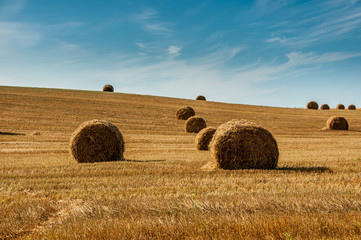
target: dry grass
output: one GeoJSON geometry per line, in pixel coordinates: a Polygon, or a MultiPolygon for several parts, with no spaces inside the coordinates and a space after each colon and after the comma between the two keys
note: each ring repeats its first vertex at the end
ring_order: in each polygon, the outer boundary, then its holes
{"type": "Polygon", "coordinates": [[[342,112],[350,125],[349,131],[321,131],[326,121],[331,115],[337,115],[338,110],[320,111],[309,111],[301,109],[272,108],[199,101],[124,94],[104,94],[96,92],[0,87],[0,119],[1,123],[0,146],[0,239],[159,239],[361,239],[361,152],[360,148],[361,126],[359,110],[342,112]],[[184,122],[174,119],[174,109],[181,105],[190,105],[212,126],[217,126],[229,120],[240,117],[259,123],[270,131],[276,139],[280,150],[280,159],[276,170],[205,171],[200,168],[209,160],[210,153],[197,151],[194,147],[195,135],[184,133],[184,122]],[[125,161],[88,164],[79,164],[70,158],[68,151],[69,139],[74,130],[83,122],[92,119],[105,119],[115,124],[123,134],[126,144],[125,161]],[[35,136],[31,134],[35,131],[42,133],[35,136]]]}

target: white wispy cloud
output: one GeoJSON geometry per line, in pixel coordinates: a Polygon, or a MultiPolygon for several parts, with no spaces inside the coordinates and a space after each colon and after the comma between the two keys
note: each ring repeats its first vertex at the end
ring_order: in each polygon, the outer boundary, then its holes
{"type": "Polygon", "coordinates": [[[172,31],[169,27],[169,23],[166,22],[161,20],[159,16],[159,12],[152,8],[144,8],[141,13],[133,15],[131,19],[141,25],[143,29],[150,32],[154,34],[167,34],[172,32],[172,31]]]}
{"type": "Polygon", "coordinates": [[[22,11],[24,7],[26,2],[25,0],[1,0],[0,3],[0,19],[4,17],[6,17],[17,14],[22,11]]]}
{"type": "Polygon", "coordinates": [[[181,47],[171,45],[170,47],[169,45],[168,52],[169,54],[174,57],[179,56],[182,49],[181,47]]]}
{"type": "Polygon", "coordinates": [[[265,42],[273,43],[278,42],[283,44],[305,46],[321,41],[327,41],[337,39],[344,38],[345,34],[361,27],[361,7],[357,1],[334,0],[336,1],[319,2],[312,1],[307,4],[304,4],[302,10],[290,10],[289,16],[286,16],[288,24],[283,26],[283,28],[277,32],[273,32],[270,38],[265,40],[265,42]]]}

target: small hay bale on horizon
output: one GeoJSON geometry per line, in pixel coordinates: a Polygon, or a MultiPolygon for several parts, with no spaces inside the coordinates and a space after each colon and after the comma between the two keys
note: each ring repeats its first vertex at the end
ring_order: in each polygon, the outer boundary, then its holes
{"type": "Polygon", "coordinates": [[[224,169],[274,169],[277,165],[279,156],[279,152],[276,140],[269,131],[257,124],[246,120],[240,120],[234,119],[219,126],[216,131],[210,144],[211,156],[211,160],[209,164],[216,167],[224,169]]]}
{"type": "Polygon", "coordinates": [[[200,96],[197,96],[196,100],[201,100],[206,101],[206,98],[202,95],[198,95],[200,96]]]}
{"type": "Polygon", "coordinates": [[[310,109],[317,110],[319,106],[317,102],[313,101],[311,101],[307,103],[307,109],[310,109]]]}
{"type": "Polygon", "coordinates": [[[330,108],[328,104],[324,104],[322,105],[321,105],[320,109],[323,110],[329,110],[330,108]]]}
{"type": "Polygon", "coordinates": [[[206,121],[203,118],[194,116],[188,119],[185,124],[185,128],[186,132],[191,133],[197,133],[201,130],[207,127],[206,125],[206,121]]]}
{"type": "Polygon", "coordinates": [[[336,108],[341,110],[345,109],[345,106],[342,104],[338,104],[336,108]]]}
{"type": "Polygon", "coordinates": [[[351,110],[356,110],[356,106],[353,104],[352,104],[348,106],[348,109],[351,110]]]}
{"type": "Polygon", "coordinates": [[[176,118],[179,120],[186,120],[191,117],[194,116],[195,116],[195,112],[193,108],[188,106],[184,107],[183,107],[179,109],[178,110],[176,113],[176,118]]]}
{"type": "Polygon", "coordinates": [[[104,85],[103,90],[103,92],[114,92],[114,89],[112,85],[106,84],[108,85],[104,85]]]}
{"type": "Polygon", "coordinates": [[[212,127],[207,127],[198,132],[195,141],[196,147],[198,150],[202,150],[206,151],[209,150],[209,144],[211,141],[215,132],[216,132],[216,128],[212,127]]]}
{"type": "Polygon", "coordinates": [[[349,126],[347,120],[343,117],[336,116],[332,116],[327,120],[326,124],[326,128],[329,130],[348,130],[349,126]]]}
{"type": "Polygon", "coordinates": [[[104,120],[90,120],[82,123],[75,131],[72,135],[70,139],[70,152],[73,158],[79,163],[88,163],[108,161],[115,161],[124,159],[123,154],[125,149],[123,136],[117,127],[111,123],[104,120]]]}

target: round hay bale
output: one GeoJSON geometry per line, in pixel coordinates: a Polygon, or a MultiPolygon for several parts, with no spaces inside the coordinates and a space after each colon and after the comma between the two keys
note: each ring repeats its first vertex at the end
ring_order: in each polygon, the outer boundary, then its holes
{"type": "Polygon", "coordinates": [[[204,96],[200,95],[198,96],[197,96],[196,100],[202,100],[206,101],[206,98],[204,96]]]}
{"type": "Polygon", "coordinates": [[[206,122],[203,118],[194,116],[188,119],[185,124],[185,128],[186,132],[193,133],[197,133],[204,128],[206,128],[206,122]]]}
{"type": "Polygon", "coordinates": [[[345,109],[345,106],[342,104],[338,104],[336,108],[341,110],[345,109]]]}
{"type": "Polygon", "coordinates": [[[103,92],[114,92],[114,89],[112,85],[106,84],[108,85],[104,85],[103,90],[103,92]]]}
{"type": "Polygon", "coordinates": [[[327,129],[332,130],[348,130],[349,126],[347,120],[344,118],[343,117],[331,116],[327,121],[326,125],[327,129]]]}
{"type": "Polygon", "coordinates": [[[124,142],[123,137],[121,133],[118,128],[111,123],[103,120],[90,120],[92,121],[87,121],[81,124],[78,128],[72,135],[70,141],[70,152],[76,161],[80,163],[92,162],[113,161],[119,160],[123,159],[124,147],[124,142]]]}
{"type": "Polygon", "coordinates": [[[212,162],[219,167],[225,169],[248,169],[252,168],[261,169],[274,169],[277,165],[279,156],[279,152],[276,140],[268,130],[255,123],[244,120],[240,120],[234,119],[219,126],[216,131],[210,144],[210,149],[212,154],[211,161],[212,162]]]}
{"type": "Polygon", "coordinates": [[[41,135],[40,132],[32,132],[32,134],[30,134],[36,136],[41,135]]]}
{"type": "Polygon", "coordinates": [[[212,127],[208,127],[203,129],[197,134],[195,141],[196,147],[198,150],[209,150],[209,144],[216,130],[217,129],[212,127]]]}
{"type": "Polygon", "coordinates": [[[329,110],[330,109],[329,105],[325,104],[321,105],[320,109],[323,110],[329,110]]]}
{"type": "Polygon", "coordinates": [[[356,110],[356,106],[352,104],[348,106],[348,109],[351,110],[356,110]]]}
{"type": "Polygon", "coordinates": [[[192,107],[186,106],[188,107],[183,107],[179,109],[176,113],[176,118],[179,120],[186,120],[191,117],[194,116],[195,116],[195,112],[192,107]]]}
{"type": "Polygon", "coordinates": [[[311,102],[308,102],[307,107],[307,109],[312,109],[317,110],[319,106],[317,102],[313,101],[309,101],[311,102]]]}

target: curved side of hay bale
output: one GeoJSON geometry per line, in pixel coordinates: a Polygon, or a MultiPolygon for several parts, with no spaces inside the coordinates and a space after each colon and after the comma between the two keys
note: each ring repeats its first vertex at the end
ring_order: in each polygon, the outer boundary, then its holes
{"type": "Polygon", "coordinates": [[[179,109],[176,113],[176,118],[179,120],[186,120],[191,117],[194,116],[195,116],[195,112],[193,108],[188,106],[184,107],[183,107],[179,109]]]}
{"type": "Polygon", "coordinates": [[[92,162],[112,161],[121,160],[124,158],[123,155],[125,149],[123,136],[117,127],[111,123],[103,120],[90,120],[92,121],[87,121],[81,124],[72,135],[70,141],[70,152],[74,159],[79,163],[92,162]]]}
{"type": "Polygon", "coordinates": [[[202,100],[206,101],[206,98],[204,96],[200,95],[198,96],[197,96],[196,100],[202,100]]]}
{"type": "Polygon", "coordinates": [[[348,109],[351,110],[356,110],[356,106],[353,104],[352,104],[348,106],[348,109]]]}
{"type": "Polygon", "coordinates": [[[330,109],[329,105],[325,104],[321,105],[320,109],[323,110],[329,110],[330,109]]]}
{"type": "Polygon", "coordinates": [[[341,110],[345,109],[345,106],[342,104],[338,104],[336,108],[341,110]]]}
{"type": "Polygon", "coordinates": [[[106,84],[108,85],[104,85],[103,90],[103,92],[114,92],[114,89],[112,85],[106,84]]]}
{"type": "Polygon", "coordinates": [[[202,129],[197,135],[195,141],[196,148],[199,150],[205,150],[205,151],[209,150],[209,144],[212,139],[215,132],[216,132],[216,128],[210,127],[209,127],[202,129]]]}
{"type": "Polygon", "coordinates": [[[279,152],[276,140],[269,131],[257,124],[243,120],[238,120],[234,119],[219,126],[216,131],[210,144],[211,155],[211,161],[218,165],[218,167],[225,169],[248,169],[252,168],[261,169],[274,169],[277,165],[279,156],[279,152]]]}
{"type": "Polygon", "coordinates": [[[203,118],[194,116],[188,119],[185,124],[185,128],[186,132],[191,133],[197,133],[204,128],[206,128],[206,122],[203,118]]]}
{"type": "Polygon", "coordinates": [[[307,109],[312,109],[317,110],[319,106],[317,102],[313,101],[311,101],[307,103],[307,109]]]}
{"type": "Polygon", "coordinates": [[[326,124],[326,128],[330,130],[348,130],[349,126],[347,121],[344,117],[332,116],[327,120],[326,124]]]}

